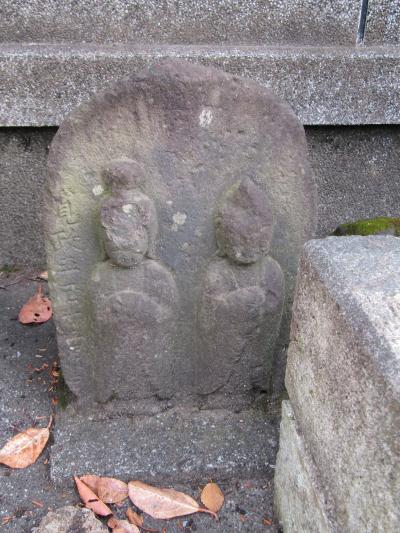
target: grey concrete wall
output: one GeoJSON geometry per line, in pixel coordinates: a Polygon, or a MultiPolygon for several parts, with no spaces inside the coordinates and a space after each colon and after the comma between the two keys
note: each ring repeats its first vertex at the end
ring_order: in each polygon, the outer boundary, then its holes
{"type": "Polygon", "coordinates": [[[368,7],[368,13],[365,36],[364,42],[369,45],[376,44],[394,44],[398,45],[400,42],[400,0],[369,0],[368,7]]]}
{"type": "MultiPolygon", "coordinates": [[[[319,221],[317,235],[323,236],[332,232],[338,224],[350,220],[381,215],[400,216],[400,126],[368,127],[306,127],[310,157],[318,186],[319,208],[319,221]]],[[[0,132],[0,265],[9,264],[44,265],[45,261],[41,221],[42,194],[46,171],[47,148],[55,132],[56,128],[2,128],[0,132]]]]}
{"type": "Polygon", "coordinates": [[[0,40],[6,42],[53,42],[167,44],[300,44],[355,44],[360,1],[338,0],[228,0],[89,0],[78,2],[74,0],[2,0],[0,23],[0,40]]]}

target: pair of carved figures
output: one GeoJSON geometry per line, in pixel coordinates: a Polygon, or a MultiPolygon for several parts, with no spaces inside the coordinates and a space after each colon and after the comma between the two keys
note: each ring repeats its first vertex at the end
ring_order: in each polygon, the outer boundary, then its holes
{"type": "MultiPolygon", "coordinates": [[[[131,159],[113,160],[103,171],[106,193],[100,205],[101,237],[106,259],[96,265],[92,274],[88,299],[93,308],[89,314],[92,318],[91,331],[94,350],[94,378],[97,382],[98,400],[102,402],[121,397],[142,398],[153,395],[166,398],[173,394],[176,361],[172,355],[177,352],[174,346],[179,319],[179,296],[173,273],[156,259],[157,215],[154,203],[145,193],[144,171],[131,159]],[[160,372],[164,377],[162,391],[158,385],[160,372]],[[165,375],[170,376],[169,386],[165,387],[165,375]],[[102,342],[97,351],[96,342],[102,342]]],[[[283,275],[279,264],[268,254],[273,234],[274,223],[271,203],[267,194],[252,179],[244,178],[224,192],[216,207],[214,221],[217,254],[209,260],[197,300],[193,333],[197,354],[189,354],[202,368],[201,393],[220,392],[230,394],[245,393],[254,388],[264,389],[267,376],[266,354],[272,352],[279,330],[283,300],[283,275]]]]}

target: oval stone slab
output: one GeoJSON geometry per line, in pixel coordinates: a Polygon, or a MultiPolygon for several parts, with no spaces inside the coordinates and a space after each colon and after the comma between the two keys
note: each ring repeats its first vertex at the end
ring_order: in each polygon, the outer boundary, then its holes
{"type": "Polygon", "coordinates": [[[303,128],[289,107],[258,83],[184,61],[166,61],[112,86],[72,112],[60,127],[50,148],[46,206],[46,237],[50,288],[53,302],[62,367],[68,385],[81,401],[96,402],[114,399],[179,398],[214,395],[228,399],[268,388],[274,356],[286,342],[290,307],[299,253],[304,242],[312,236],[316,214],[315,188],[308,162],[303,128]],[[125,227],[131,214],[141,210],[120,199],[134,198],[137,190],[155,207],[157,232],[152,253],[145,255],[140,267],[131,266],[129,273],[114,264],[106,252],[102,234],[102,205],[121,206],[121,215],[110,215],[106,220],[119,220],[119,228],[125,227]],[[143,174],[133,189],[110,200],[109,184],[103,174],[111,162],[121,160],[143,174]],[[110,322],[120,326],[101,328],[109,311],[96,307],[106,300],[115,311],[110,322]],[[124,304],[135,310],[124,325],[124,304]],[[125,338],[113,342],[112,331],[125,338]],[[140,346],[140,356],[135,357],[135,346],[140,346]],[[113,301],[113,286],[119,289],[113,301]],[[157,283],[164,287],[158,295],[157,283]],[[152,272],[150,282],[145,272],[152,272]]]}

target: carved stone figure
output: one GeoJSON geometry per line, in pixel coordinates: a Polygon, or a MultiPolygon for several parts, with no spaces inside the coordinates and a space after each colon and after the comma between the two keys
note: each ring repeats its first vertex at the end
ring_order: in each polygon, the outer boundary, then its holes
{"type": "Polygon", "coordinates": [[[291,302],[298,259],[303,243],[312,236],[316,216],[315,187],[307,160],[304,130],[290,108],[258,83],[184,61],[164,61],[127,80],[119,81],[75,110],[61,125],[50,148],[46,206],[46,240],[50,286],[62,367],[66,382],[81,403],[107,402],[103,409],[110,408],[114,399],[133,407],[150,403],[157,411],[166,397],[171,405],[193,402],[199,405],[221,407],[217,395],[222,392],[224,407],[236,407],[238,396],[254,397],[254,392],[267,390],[273,376],[282,374],[284,349],[288,338],[291,302]]]}
{"type": "Polygon", "coordinates": [[[201,339],[201,363],[208,371],[207,382],[208,392],[243,393],[253,390],[266,390],[272,363],[272,356],[280,326],[284,294],[284,281],[281,266],[268,254],[273,234],[273,216],[271,203],[266,193],[248,177],[237,183],[224,194],[215,216],[216,238],[220,256],[212,260],[207,269],[201,295],[198,326],[201,339]]]}
{"type": "Polygon", "coordinates": [[[93,319],[92,328],[93,368],[97,391],[96,399],[103,402],[112,399],[144,398],[156,394],[160,397],[167,397],[171,392],[167,379],[160,380],[159,375],[169,375],[171,368],[171,348],[175,332],[177,301],[176,285],[170,272],[152,257],[157,227],[157,217],[154,203],[138,188],[145,185],[143,172],[134,161],[124,159],[110,162],[104,173],[107,195],[101,205],[100,216],[101,231],[107,259],[96,264],[90,282],[88,301],[93,319]]]}

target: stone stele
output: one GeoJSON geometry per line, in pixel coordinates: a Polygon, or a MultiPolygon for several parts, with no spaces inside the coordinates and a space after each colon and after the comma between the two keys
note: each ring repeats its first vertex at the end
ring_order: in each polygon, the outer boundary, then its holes
{"type": "Polygon", "coordinates": [[[141,74],[117,83],[78,108],[62,124],[51,145],[46,205],[46,235],[50,288],[53,301],[59,349],[66,382],[82,404],[108,404],[111,400],[130,401],[167,400],[176,404],[191,397],[207,405],[229,406],[232,398],[249,398],[269,388],[274,359],[285,343],[292,290],[301,246],[312,234],[315,222],[315,188],[307,160],[304,130],[288,106],[257,83],[183,61],[170,61],[155,65],[141,74]]]}

